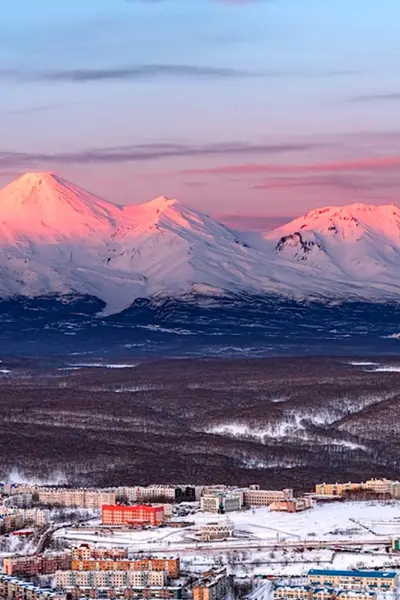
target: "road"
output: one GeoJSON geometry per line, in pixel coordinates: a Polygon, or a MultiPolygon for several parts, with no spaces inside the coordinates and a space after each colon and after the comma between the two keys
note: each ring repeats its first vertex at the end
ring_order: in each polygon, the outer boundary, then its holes
{"type": "MultiPolygon", "coordinates": [[[[313,550],[339,547],[358,548],[366,546],[387,546],[391,544],[391,538],[384,536],[376,536],[368,538],[354,538],[335,540],[330,539],[282,540],[257,540],[233,538],[227,541],[211,542],[170,542],[166,543],[143,541],[133,542],[127,536],[126,540],[120,538],[113,541],[113,545],[128,546],[130,551],[136,553],[140,551],[165,554],[167,552],[190,554],[197,554],[201,551],[211,554],[225,552],[232,550],[271,550],[301,548],[313,550]]],[[[93,540],[93,534],[78,531],[68,534],[68,530],[64,537],[71,540],[86,542],[93,540]]],[[[106,539],[97,538],[106,544],[112,543],[106,539]]]]}

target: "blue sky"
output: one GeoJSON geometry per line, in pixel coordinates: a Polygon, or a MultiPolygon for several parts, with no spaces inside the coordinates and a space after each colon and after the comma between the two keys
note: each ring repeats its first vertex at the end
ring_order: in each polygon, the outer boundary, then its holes
{"type": "Polygon", "coordinates": [[[400,3],[396,0],[252,0],[237,2],[225,0],[3,0],[0,27],[0,122],[1,128],[0,185],[26,170],[52,170],[117,203],[137,203],[161,194],[178,197],[190,206],[217,215],[261,216],[298,214],[316,206],[360,201],[378,203],[397,200],[400,181],[400,84],[397,77],[400,64],[400,3]]]}

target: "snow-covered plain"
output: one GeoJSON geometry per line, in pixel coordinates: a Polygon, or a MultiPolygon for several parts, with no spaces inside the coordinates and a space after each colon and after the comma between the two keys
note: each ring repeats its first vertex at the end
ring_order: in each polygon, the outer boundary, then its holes
{"type": "MultiPolygon", "coordinates": [[[[117,312],[129,306],[137,297],[178,296],[190,292],[219,298],[223,293],[276,294],[300,298],[391,300],[400,298],[398,275],[400,264],[400,211],[395,205],[373,206],[358,204],[316,210],[265,235],[241,233],[228,228],[205,215],[189,209],[177,201],[161,197],[141,205],[118,207],[51,173],[28,173],[0,190],[0,297],[81,294],[94,296],[106,302],[108,312],[117,312]]],[[[183,328],[179,334],[188,335],[183,328]]]]}

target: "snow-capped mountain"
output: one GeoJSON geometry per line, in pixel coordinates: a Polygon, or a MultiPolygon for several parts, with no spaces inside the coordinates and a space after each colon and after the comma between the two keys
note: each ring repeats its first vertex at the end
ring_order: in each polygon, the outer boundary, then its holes
{"type": "Polygon", "coordinates": [[[314,210],[303,216],[267,234],[265,238],[276,243],[275,250],[278,256],[291,263],[303,263],[311,268],[314,276],[326,275],[332,278],[333,285],[346,283],[349,291],[353,288],[362,288],[355,293],[368,296],[375,290],[383,295],[399,293],[398,276],[400,265],[400,210],[395,204],[374,206],[357,203],[342,207],[328,207],[314,210]]]}
{"type": "Polygon", "coordinates": [[[74,293],[95,296],[106,302],[110,313],[128,307],[137,297],[149,297],[161,294],[175,296],[190,292],[218,295],[227,292],[245,292],[251,294],[277,293],[289,296],[338,298],[359,297],[377,300],[400,297],[400,287],[397,282],[400,263],[400,210],[394,206],[368,206],[357,204],[341,208],[333,207],[312,211],[303,217],[264,235],[239,233],[173,200],[162,197],[138,206],[119,207],[95,196],[53,174],[33,173],[25,175],[0,190],[0,297],[22,295],[33,297],[45,295],[74,293]]]}

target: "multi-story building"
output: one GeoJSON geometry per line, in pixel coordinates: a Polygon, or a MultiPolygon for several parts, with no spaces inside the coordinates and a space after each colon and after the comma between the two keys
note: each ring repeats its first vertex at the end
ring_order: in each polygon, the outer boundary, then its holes
{"type": "Polygon", "coordinates": [[[348,482],[346,483],[326,483],[316,484],[315,491],[316,495],[321,496],[343,496],[346,492],[357,491],[362,490],[362,483],[357,483],[348,482]]]}
{"type": "Polygon", "coordinates": [[[273,502],[268,506],[271,511],[277,511],[293,513],[302,511],[313,508],[313,501],[311,497],[302,497],[304,498],[299,498],[285,501],[273,502]]]}
{"type": "Polygon", "coordinates": [[[166,573],[162,571],[120,571],[56,571],[56,588],[66,589],[77,586],[80,587],[95,587],[99,588],[112,587],[125,587],[144,588],[149,586],[163,588],[166,583],[166,573]]]}
{"type": "Polygon", "coordinates": [[[139,504],[134,506],[110,505],[102,505],[102,525],[119,526],[141,526],[146,525],[157,526],[162,525],[165,521],[164,506],[152,506],[139,504]]]}
{"type": "Polygon", "coordinates": [[[205,572],[201,578],[193,584],[193,600],[222,600],[227,596],[228,590],[228,579],[225,567],[220,569],[213,569],[207,572],[205,572]]]}
{"type": "Polygon", "coordinates": [[[339,600],[376,600],[378,594],[374,591],[360,590],[343,590],[337,592],[336,598],[339,600]]]}
{"type": "Polygon", "coordinates": [[[54,573],[58,570],[71,569],[71,554],[68,550],[62,552],[50,552],[34,555],[7,557],[3,559],[3,573],[10,576],[15,575],[29,577],[36,575],[41,575],[54,573]]]}
{"type": "Polygon", "coordinates": [[[370,571],[343,571],[327,570],[311,569],[308,574],[308,582],[311,587],[331,587],[337,589],[347,590],[370,589],[392,590],[396,588],[398,584],[398,575],[394,572],[370,571]]]}
{"type": "Polygon", "coordinates": [[[148,571],[161,572],[165,572],[169,578],[174,579],[179,578],[180,574],[180,563],[179,558],[154,558],[143,558],[130,560],[124,559],[113,560],[112,558],[108,559],[72,559],[70,566],[71,571],[140,571],[144,572],[148,571]]]}
{"type": "Polygon", "coordinates": [[[316,587],[318,588],[311,588],[309,598],[311,600],[333,600],[336,596],[336,592],[333,588],[329,587],[320,587],[322,588],[316,587]]]}
{"type": "Polygon", "coordinates": [[[182,586],[164,587],[163,588],[150,586],[144,587],[102,587],[102,588],[91,586],[92,587],[75,586],[70,588],[66,588],[63,592],[67,600],[102,599],[113,600],[111,599],[122,600],[130,599],[139,600],[157,600],[180,600],[182,597],[182,586]]]}
{"type": "Polygon", "coordinates": [[[24,508],[31,508],[33,503],[33,494],[26,492],[12,495],[7,499],[7,503],[9,507],[24,508]]]}
{"type": "Polygon", "coordinates": [[[35,490],[35,496],[38,502],[42,504],[66,507],[75,507],[91,509],[100,509],[105,504],[115,504],[117,495],[115,490],[94,489],[82,488],[51,488],[37,487],[35,490]]]}
{"type": "Polygon", "coordinates": [[[244,504],[247,506],[257,507],[264,506],[268,506],[274,502],[284,502],[293,500],[293,489],[273,490],[262,490],[257,487],[259,486],[251,486],[251,487],[243,490],[244,494],[244,504]]]}
{"type": "Polygon", "coordinates": [[[331,483],[326,483],[316,484],[315,489],[315,494],[319,496],[342,497],[351,493],[372,492],[379,496],[390,496],[394,498],[400,498],[400,482],[384,479],[371,479],[364,482],[331,483]]]}
{"type": "Polygon", "coordinates": [[[44,527],[47,523],[48,519],[48,515],[47,511],[35,508],[10,508],[3,506],[0,509],[0,532],[4,533],[18,529],[27,525],[34,525],[40,527],[44,527]]]}
{"type": "Polygon", "coordinates": [[[243,497],[242,492],[237,493],[233,492],[211,492],[207,494],[205,494],[201,497],[200,504],[201,510],[205,512],[221,513],[222,514],[228,512],[239,510],[243,507],[243,497]]]}
{"type": "Polygon", "coordinates": [[[0,598],[12,598],[20,600],[66,600],[66,594],[52,591],[51,589],[38,587],[29,582],[19,580],[19,579],[2,574],[0,574],[0,598]]]}
{"type": "Polygon", "coordinates": [[[307,585],[300,586],[292,585],[275,585],[273,589],[273,596],[274,600],[309,600],[310,595],[311,587],[307,585]]]}
{"type": "Polygon", "coordinates": [[[2,534],[16,530],[22,528],[25,524],[24,520],[23,515],[18,512],[20,511],[15,510],[13,511],[8,511],[1,515],[0,516],[0,534],[2,534]]]}
{"type": "Polygon", "coordinates": [[[72,558],[73,561],[86,561],[91,559],[100,560],[110,559],[117,560],[128,558],[128,552],[127,548],[115,548],[95,547],[88,544],[82,544],[78,547],[71,548],[72,558]]]}
{"type": "Polygon", "coordinates": [[[158,485],[152,485],[145,487],[138,486],[130,487],[119,487],[117,490],[117,497],[121,500],[132,503],[142,503],[167,502],[172,503],[175,501],[176,489],[174,486],[158,485]]]}

